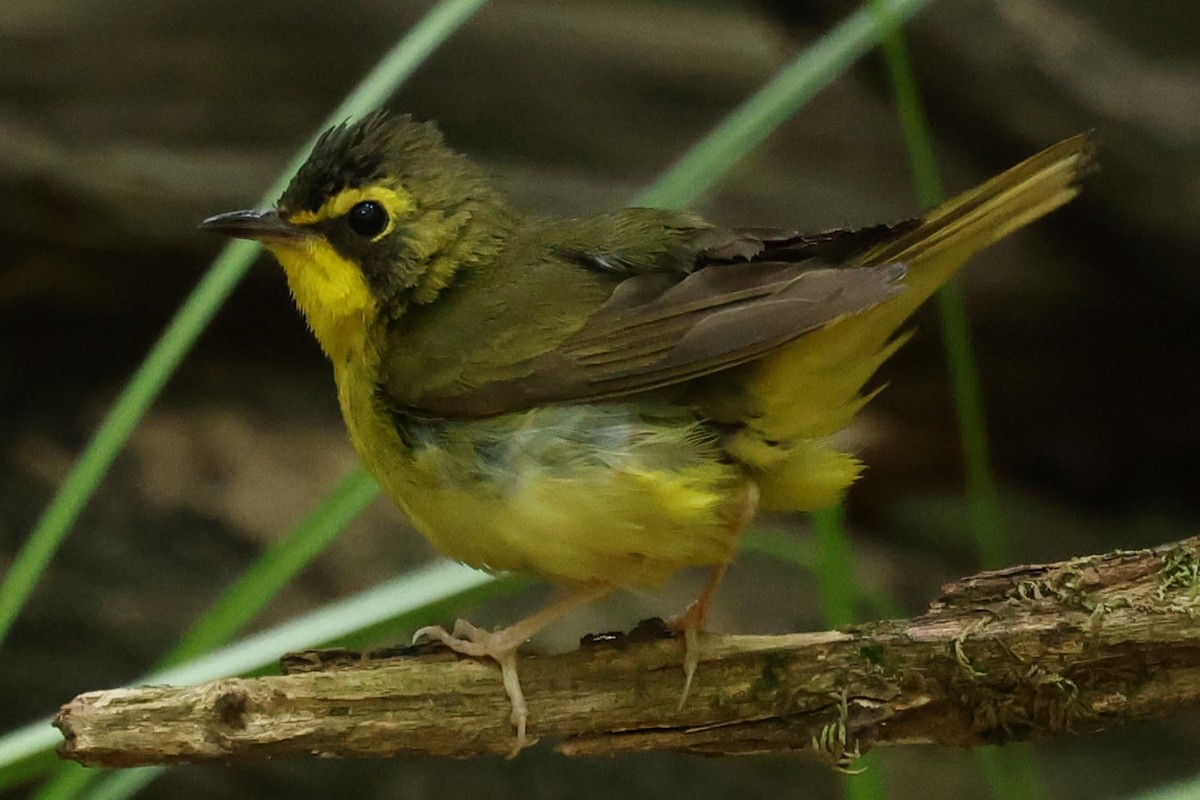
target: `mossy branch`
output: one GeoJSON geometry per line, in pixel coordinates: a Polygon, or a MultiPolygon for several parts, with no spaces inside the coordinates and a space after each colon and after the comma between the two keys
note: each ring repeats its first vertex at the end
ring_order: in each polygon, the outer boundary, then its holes
{"type": "MultiPolygon", "coordinates": [[[[531,734],[554,740],[558,749],[569,754],[662,750],[715,754],[814,749],[842,769],[875,744],[933,743],[964,747],[1099,730],[1137,720],[1166,716],[1200,699],[1200,536],[1159,547],[986,572],[951,583],[923,616],[826,632],[768,636],[709,635],[702,639],[702,661],[686,705],[680,710],[682,643],[650,624],[629,635],[591,637],[574,653],[523,657],[519,670],[530,708],[531,734]]],[[[316,651],[284,657],[285,676],[223,680],[187,687],[148,687],[84,693],[63,707],[55,723],[66,736],[59,753],[87,765],[109,767],[287,756],[388,757],[408,752],[457,756],[509,752],[513,743],[508,704],[495,665],[424,647],[364,656],[343,651],[316,651]]]]}

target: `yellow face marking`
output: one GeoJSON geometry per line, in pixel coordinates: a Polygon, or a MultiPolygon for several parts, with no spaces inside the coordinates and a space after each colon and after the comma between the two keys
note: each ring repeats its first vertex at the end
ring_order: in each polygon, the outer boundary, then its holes
{"type": "Polygon", "coordinates": [[[346,189],[331,197],[315,211],[302,210],[287,216],[287,223],[299,226],[309,225],[325,220],[341,217],[360,202],[372,200],[380,203],[388,211],[389,221],[387,227],[372,240],[376,240],[389,234],[394,227],[397,217],[405,215],[412,211],[415,207],[414,199],[409,193],[391,187],[376,186],[346,189]]]}
{"type": "MultiPolygon", "coordinates": [[[[268,241],[263,242],[284,268],[293,297],[326,354],[336,363],[355,358],[365,346],[367,329],[374,321],[378,312],[378,302],[372,293],[359,265],[341,255],[329,241],[320,235],[292,240],[268,241]]],[[[376,201],[388,211],[389,224],[375,239],[381,238],[392,231],[398,218],[411,212],[416,205],[412,196],[398,188],[379,186],[344,189],[330,198],[315,211],[300,210],[285,217],[289,224],[302,227],[343,216],[359,202],[376,201]]]]}
{"type": "Polygon", "coordinates": [[[264,243],[284,269],[291,293],[326,354],[337,363],[353,357],[365,346],[367,328],[376,318],[378,304],[368,286],[360,268],[353,262],[345,258],[323,237],[307,237],[300,240],[264,243]]]}

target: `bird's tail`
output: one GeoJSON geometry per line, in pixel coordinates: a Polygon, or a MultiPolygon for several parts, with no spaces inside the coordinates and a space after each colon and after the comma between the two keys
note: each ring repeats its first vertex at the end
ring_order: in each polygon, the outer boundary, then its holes
{"type": "Polygon", "coordinates": [[[1054,145],[975,188],[939,206],[889,240],[872,247],[852,262],[852,267],[897,263],[906,265],[905,290],[896,297],[860,313],[837,320],[746,366],[739,393],[715,401],[715,417],[742,421],[741,431],[730,440],[729,453],[750,467],[758,482],[765,508],[809,510],[831,504],[858,474],[859,462],[825,443],[827,437],[844,427],[874,393],[862,394],[866,382],[907,337],[894,335],[903,322],[973,254],[1068,202],[1078,193],[1078,180],[1092,165],[1091,139],[1081,134],[1054,145]]]}

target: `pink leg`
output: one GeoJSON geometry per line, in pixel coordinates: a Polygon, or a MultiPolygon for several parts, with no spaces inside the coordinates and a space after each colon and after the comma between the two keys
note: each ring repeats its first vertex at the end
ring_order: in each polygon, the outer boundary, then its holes
{"type": "Polygon", "coordinates": [[[681,711],[688,696],[699,661],[699,650],[698,635],[706,626],[708,608],[727,569],[728,564],[719,564],[714,567],[704,588],[696,600],[691,603],[683,613],[670,619],[668,625],[684,632],[685,654],[684,660],[685,684],[678,707],[681,711]]]}
{"type": "Polygon", "coordinates": [[[684,659],[685,685],[678,705],[681,711],[686,702],[699,661],[699,633],[705,629],[710,605],[733,557],[742,531],[747,527],[757,511],[758,493],[756,484],[748,483],[744,498],[731,522],[733,532],[727,561],[714,565],[705,586],[696,600],[681,614],[668,620],[668,625],[684,632],[685,655],[684,659]]]}
{"type": "Polygon", "coordinates": [[[447,632],[442,626],[429,626],[416,631],[413,642],[425,639],[438,641],[458,653],[477,658],[491,658],[500,664],[504,686],[512,704],[511,720],[518,732],[515,746],[509,757],[515,756],[526,744],[526,731],[528,711],[518,676],[516,654],[520,646],[545,627],[575,609],[588,604],[613,591],[614,586],[602,585],[581,590],[549,605],[533,615],[508,627],[489,632],[461,619],[456,621],[453,632],[447,632]]]}

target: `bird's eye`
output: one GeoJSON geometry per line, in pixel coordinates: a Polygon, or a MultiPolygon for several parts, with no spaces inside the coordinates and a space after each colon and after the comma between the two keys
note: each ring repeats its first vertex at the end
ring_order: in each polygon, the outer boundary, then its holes
{"type": "Polygon", "coordinates": [[[346,215],[347,223],[353,232],[365,238],[372,239],[384,231],[388,224],[389,220],[387,212],[381,203],[371,200],[356,203],[346,215]]]}

